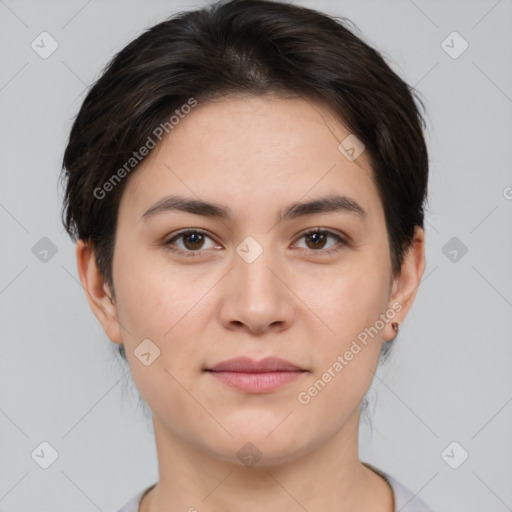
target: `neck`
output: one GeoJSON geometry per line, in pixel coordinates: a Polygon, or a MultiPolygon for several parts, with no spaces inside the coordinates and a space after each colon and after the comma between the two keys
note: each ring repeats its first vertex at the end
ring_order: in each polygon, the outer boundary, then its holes
{"type": "Polygon", "coordinates": [[[263,505],[266,512],[275,512],[285,510],[335,512],[393,512],[393,493],[385,480],[360,462],[358,456],[358,434],[359,412],[347,422],[342,430],[319,446],[313,447],[309,452],[295,455],[284,462],[248,467],[229,461],[220,460],[169,432],[157,417],[153,419],[159,466],[159,483],[145,496],[139,512],[164,512],[174,510],[209,512],[221,510],[243,510],[249,512],[261,511],[263,505]]]}

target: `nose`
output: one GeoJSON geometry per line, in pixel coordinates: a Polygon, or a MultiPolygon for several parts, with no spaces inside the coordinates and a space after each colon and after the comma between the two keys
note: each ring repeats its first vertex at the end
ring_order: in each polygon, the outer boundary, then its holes
{"type": "Polygon", "coordinates": [[[282,265],[278,260],[272,257],[270,250],[265,250],[256,260],[249,263],[236,254],[233,261],[234,268],[226,276],[220,310],[220,320],[227,329],[245,331],[255,334],[261,334],[268,331],[279,332],[286,329],[291,325],[294,315],[293,300],[294,296],[287,281],[282,265]]]}

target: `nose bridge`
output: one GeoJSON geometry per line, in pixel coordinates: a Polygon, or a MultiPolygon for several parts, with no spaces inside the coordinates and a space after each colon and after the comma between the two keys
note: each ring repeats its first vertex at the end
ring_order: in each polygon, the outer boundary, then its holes
{"type": "MultiPolygon", "coordinates": [[[[273,300],[276,294],[280,294],[283,291],[279,289],[282,285],[277,278],[279,262],[272,248],[268,242],[265,246],[251,237],[247,237],[236,249],[237,255],[235,261],[235,278],[239,284],[238,289],[241,293],[240,298],[244,295],[265,298],[265,300],[273,300]]],[[[269,236],[266,241],[269,242],[270,238],[269,236]]]]}

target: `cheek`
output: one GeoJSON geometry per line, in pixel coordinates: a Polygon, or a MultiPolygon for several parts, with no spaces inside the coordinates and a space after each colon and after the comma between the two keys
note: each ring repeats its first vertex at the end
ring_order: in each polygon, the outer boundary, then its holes
{"type": "Polygon", "coordinates": [[[387,282],[385,269],[364,265],[334,274],[324,292],[320,294],[316,288],[310,290],[310,303],[316,301],[313,309],[328,328],[322,328],[325,335],[317,337],[315,343],[316,364],[315,373],[311,379],[311,394],[305,389],[308,396],[318,396],[313,407],[334,407],[340,411],[354,410],[366,392],[372,380],[381,349],[384,323],[380,319],[380,315],[387,310],[387,282]]]}
{"type": "Polygon", "coordinates": [[[386,281],[380,273],[368,271],[356,272],[333,279],[325,294],[316,298],[317,302],[313,309],[329,329],[323,329],[325,335],[314,338],[315,370],[308,383],[302,390],[303,401],[299,400],[301,404],[308,403],[304,410],[314,415],[316,410],[320,416],[325,409],[332,410],[332,425],[345,420],[347,414],[356,410],[371,383],[378,361],[382,345],[383,325],[380,316],[387,309],[387,294],[386,281]]]}
{"type": "Polygon", "coordinates": [[[348,266],[346,268],[330,269],[322,275],[301,277],[296,283],[303,283],[296,288],[297,294],[318,317],[323,321],[326,331],[333,339],[346,340],[354,336],[363,329],[374,324],[381,313],[385,311],[387,304],[387,275],[384,269],[361,264],[348,266]]]}
{"type": "Polygon", "coordinates": [[[188,301],[185,291],[190,289],[182,276],[170,266],[165,264],[165,258],[157,252],[140,250],[123,253],[121,246],[117,249],[121,255],[115,261],[115,268],[116,278],[115,283],[119,306],[119,315],[124,321],[130,333],[144,334],[148,338],[150,333],[157,338],[161,338],[185,312],[188,301]]]}
{"type": "MultiPolygon", "coordinates": [[[[119,277],[116,287],[119,291],[118,315],[121,323],[128,332],[122,332],[127,353],[135,351],[143,340],[150,339],[160,350],[159,356],[152,365],[161,372],[167,369],[182,380],[191,364],[196,362],[199,368],[201,359],[199,340],[203,339],[202,332],[207,324],[212,321],[212,309],[211,301],[214,295],[207,292],[212,289],[216,279],[211,275],[201,275],[191,267],[177,270],[168,265],[164,268],[161,262],[162,258],[152,260],[136,256],[119,260],[119,277]]],[[[135,378],[139,377],[144,381],[146,373],[139,368],[139,361],[134,359],[135,378]]]]}

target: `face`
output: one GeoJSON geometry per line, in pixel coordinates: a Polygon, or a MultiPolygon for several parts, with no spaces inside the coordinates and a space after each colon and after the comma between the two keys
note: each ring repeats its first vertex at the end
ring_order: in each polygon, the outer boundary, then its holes
{"type": "Polygon", "coordinates": [[[401,322],[410,304],[410,292],[418,282],[423,269],[416,259],[405,285],[393,280],[384,213],[365,152],[352,161],[337,146],[351,133],[321,105],[300,98],[286,99],[269,97],[225,98],[196,106],[129,177],[120,204],[113,264],[115,304],[105,303],[112,315],[98,315],[112,341],[124,344],[135,384],[153,412],[154,421],[166,434],[218,459],[241,463],[237,453],[247,442],[255,445],[269,464],[289,460],[343,434],[352,422],[372,379],[382,344],[395,336],[391,322],[401,322]],[[285,360],[259,374],[242,366],[218,367],[220,363],[240,356],[257,362],[270,357],[285,360]],[[161,203],[171,196],[184,201],[161,203]],[[199,202],[211,203],[214,207],[197,207],[199,202]],[[195,210],[185,201],[197,201],[195,210]]]}

